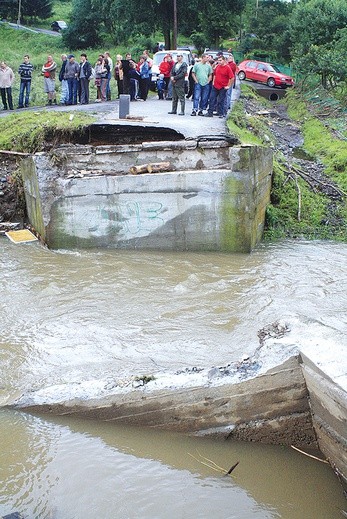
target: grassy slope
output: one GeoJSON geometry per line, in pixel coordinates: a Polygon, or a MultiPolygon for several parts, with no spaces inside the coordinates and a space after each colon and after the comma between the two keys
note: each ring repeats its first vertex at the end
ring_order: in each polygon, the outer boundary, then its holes
{"type": "MultiPolygon", "coordinates": [[[[271,197],[271,203],[267,210],[267,220],[265,239],[292,237],[303,237],[311,239],[334,239],[347,241],[347,209],[345,200],[336,204],[334,217],[332,222],[330,200],[325,195],[312,191],[307,184],[298,176],[297,183],[288,180],[281,163],[281,157],[280,153],[275,153],[273,183],[271,197]],[[299,222],[298,215],[298,186],[301,193],[301,213],[299,222]]],[[[347,142],[334,137],[331,131],[318,120],[310,115],[304,102],[296,97],[294,91],[287,101],[289,113],[293,119],[302,122],[302,129],[305,141],[303,147],[309,154],[322,162],[325,166],[325,172],[339,187],[343,192],[347,193],[347,142]]],[[[268,145],[272,140],[269,130],[257,117],[245,117],[242,101],[238,102],[228,122],[230,131],[239,137],[242,142],[252,144],[268,145]]],[[[255,96],[249,89],[243,87],[243,93],[247,96],[255,96]]],[[[265,102],[261,98],[258,102],[265,102]]]]}
{"type": "Polygon", "coordinates": [[[69,112],[39,111],[24,111],[20,113],[13,113],[4,118],[0,118],[0,149],[32,153],[41,150],[44,144],[47,139],[51,140],[56,136],[68,135],[77,132],[82,128],[91,124],[94,120],[93,116],[75,111],[72,118],[69,112]]]}

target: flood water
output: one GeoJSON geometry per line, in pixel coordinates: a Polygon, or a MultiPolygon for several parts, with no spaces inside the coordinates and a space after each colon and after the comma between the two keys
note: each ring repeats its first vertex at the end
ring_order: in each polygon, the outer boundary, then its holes
{"type": "MultiPolygon", "coordinates": [[[[314,336],[322,341],[341,340],[347,330],[347,245],[339,243],[290,241],[274,245],[263,245],[250,255],[167,253],[116,251],[49,251],[36,244],[16,245],[0,238],[0,341],[1,399],[44,388],[54,393],[54,388],[69,384],[93,383],[95,379],[110,381],[116,376],[172,371],[186,367],[224,365],[252,353],[258,344],[257,331],[278,318],[295,323],[302,339],[314,336]]],[[[19,510],[26,519],[193,518],[229,518],[338,519],[345,504],[340,485],[329,466],[308,458],[288,448],[211,440],[66,417],[38,417],[3,409],[0,413],[0,516],[19,510]],[[227,471],[236,461],[241,461],[231,477],[223,477],[216,465],[227,471]]]]}

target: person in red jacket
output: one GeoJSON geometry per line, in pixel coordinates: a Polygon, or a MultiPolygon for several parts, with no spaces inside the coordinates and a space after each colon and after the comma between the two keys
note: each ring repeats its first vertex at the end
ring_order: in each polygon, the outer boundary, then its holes
{"type": "Polygon", "coordinates": [[[164,58],[164,60],[160,63],[159,68],[160,73],[164,75],[164,79],[166,87],[165,86],[164,94],[164,98],[168,97],[167,96],[170,80],[171,75],[171,71],[174,65],[174,62],[172,58],[171,54],[167,54],[164,58]]]}
{"type": "Polygon", "coordinates": [[[48,105],[52,105],[52,103],[57,104],[56,98],[55,87],[55,78],[57,65],[53,60],[52,56],[48,56],[47,61],[42,67],[42,71],[44,78],[44,90],[48,97],[48,105]]]}
{"type": "MultiPolygon", "coordinates": [[[[234,58],[232,54],[230,54],[227,59],[227,63],[228,65],[231,69],[234,75],[234,78],[236,79],[237,70],[237,66],[235,62],[234,58]]],[[[233,87],[235,83],[235,81],[235,79],[234,81],[233,87]]]]}
{"type": "Polygon", "coordinates": [[[226,59],[223,55],[219,55],[217,61],[217,65],[214,69],[214,74],[212,88],[209,103],[208,113],[204,116],[213,117],[213,112],[217,109],[219,117],[225,117],[227,112],[226,101],[227,91],[232,85],[234,81],[234,75],[231,69],[228,65],[226,59]]]}

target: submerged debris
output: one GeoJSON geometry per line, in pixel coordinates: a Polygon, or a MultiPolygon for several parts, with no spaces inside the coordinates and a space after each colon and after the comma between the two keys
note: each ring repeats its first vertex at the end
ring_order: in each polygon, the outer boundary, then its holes
{"type": "Polygon", "coordinates": [[[207,458],[198,452],[198,454],[199,458],[189,453],[187,454],[197,461],[203,465],[208,467],[215,471],[223,474],[223,476],[227,476],[231,474],[235,468],[239,465],[239,461],[232,465],[229,470],[227,470],[215,463],[214,461],[207,458]]]}
{"type": "Polygon", "coordinates": [[[276,339],[284,337],[286,333],[290,332],[290,328],[285,322],[277,320],[273,323],[266,326],[260,330],[259,330],[257,334],[259,339],[260,346],[264,345],[265,341],[270,338],[276,338],[276,339]]]}

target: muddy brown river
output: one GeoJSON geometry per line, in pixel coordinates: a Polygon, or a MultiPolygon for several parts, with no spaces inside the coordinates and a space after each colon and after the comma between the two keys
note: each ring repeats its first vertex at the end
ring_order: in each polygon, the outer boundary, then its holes
{"type": "MultiPolygon", "coordinates": [[[[96,380],[108,381],[130,374],[144,374],[227,364],[253,353],[258,344],[257,331],[277,319],[284,319],[297,328],[297,342],[315,336],[327,342],[347,333],[347,244],[287,241],[274,245],[262,245],[250,255],[100,251],[49,251],[38,244],[16,245],[1,237],[0,242],[0,384],[0,401],[35,390],[44,390],[51,395],[72,383],[93,389],[96,380]]],[[[286,447],[250,444],[189,437],[180,434],[66,417],[35,416],[3,408],[0,412],[0,516],[19,511],[25,519],[134,519],[228,518],[339,519],[346,506],[341,487],[330,467],[286,447]],[[223,475],[236,461],[240,462],[231,477],[223,475]]]]}

